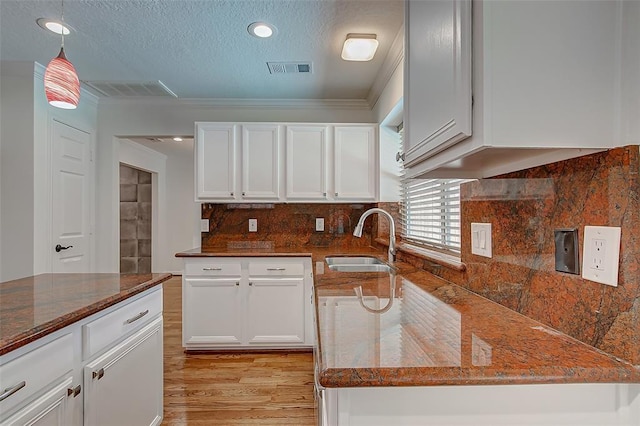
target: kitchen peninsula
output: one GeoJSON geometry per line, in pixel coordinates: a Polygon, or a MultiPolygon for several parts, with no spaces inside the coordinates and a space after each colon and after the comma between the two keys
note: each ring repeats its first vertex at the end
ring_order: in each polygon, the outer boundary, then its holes
{"type": "Polygon", "coordinates": [[[83,424],[117,424],[159,424],[162,419],[162,284],[171,274],[80,274],[44,274],[2,283],[0,289],[0,423],[9,425],[48,421],[52,424],[76,425],[83,424]]]}
{"type": "Polygon", "coordinates": [[[320,402],[321,425],[446,424],[504,424],[635,425],[640,418],[640,369],[553,329],[404,262],[395,262],[393,273],[361,272],[338,272],[330,270],[324,260],[329,255],[370,255],[386,260],[380,251],[370,248],[320,248],[230,247],[198,249],[176,254],[184,258],[267,257],[310,257],[313,265],[316,324],[316,387],[320,402]]]}

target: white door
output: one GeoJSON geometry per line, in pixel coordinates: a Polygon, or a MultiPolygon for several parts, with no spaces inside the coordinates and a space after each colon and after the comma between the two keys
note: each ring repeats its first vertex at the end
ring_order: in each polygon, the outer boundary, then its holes
{"type": "Polygon", "coordinates": [[[250,279],[247,303],[247,339],[249,344],[272,344],[276,343],[295,344],[305,343],[304,329],[305,330],[304,278],[267,278],[250,279]]]}
{"type": "Polygon", "coordinates": [[[247,199],[262,199],[277,200],[280,195],[279,181],[280,165],[280,129],[279,125],[263,124],[253,124],[251,125],[243,125],[242,140],[242,198],[247,199]]]}
{"type": "Polygon", "coordinates": [[[334,141],[335,153],[335,191],[333,195],[336,200],[345,200],[354,201],[363,200],[375,201],[377,196],[378,164],[376,133],[375,126],[336,126],[334,141]]]}
{"type": "Polygon", "coordinates": [[[91,239],[90,228],[91,206],[90,196],[91,180],[91,135],[60,122],[52,120],[52,240],[52,272],[91,272],[91,239]]]}
{"type": "Polygon", "coordinates": [[[287,199],[327,199],[327,132],[328,126],[288,126],[286,140],[286,193],[287,199]]]}

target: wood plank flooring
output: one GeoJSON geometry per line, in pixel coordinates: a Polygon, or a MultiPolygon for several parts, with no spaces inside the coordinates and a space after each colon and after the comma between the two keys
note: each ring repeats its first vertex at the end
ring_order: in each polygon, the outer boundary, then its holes
{"type": "Polygon", "coordinates": [[[181,345],[181,277],[175,277],[164,283],[164,418],[162,425],[316,425],[313,392],[313,358],[311,353],[253,353],[237,354],[231,353],[185,354],[181,345]]]}

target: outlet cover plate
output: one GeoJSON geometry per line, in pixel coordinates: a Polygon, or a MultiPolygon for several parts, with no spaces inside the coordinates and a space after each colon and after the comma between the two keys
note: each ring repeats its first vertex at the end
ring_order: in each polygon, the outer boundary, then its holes
{"type": "Polygon", "coordinates": [[[325,229],[324,218],[316,218],[315,229],[315,231],[319,232],[323,232],[325,229]]]}
{"type": "Polygon", "coordinates": [[[257,219],[249,219],[249,232],[257,232],[257,219]]]}
{"type": "Polygon", "coordinates": [[[585,226],[583,250],[582,278],[592,281],[612,286],[617,287],[618,283],[618,272],[620,247],[621,227],[585,226]]]}
{"type": "Polygon", "coordinates": [[[472,254],[490,258],[492,257],[492,228],[491,223],[471,223],[471,236],[472,254]]]}
{"type": "Polygon", "coordinates": [[[200,231],[203,232],[209,232],[209,220],[207,219],[201,219],[200,226],[200,231]]]}

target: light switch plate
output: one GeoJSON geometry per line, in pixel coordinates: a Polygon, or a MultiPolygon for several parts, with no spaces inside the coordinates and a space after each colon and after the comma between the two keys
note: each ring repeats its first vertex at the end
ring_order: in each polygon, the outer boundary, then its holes
{"type": "Polygon", "coordinates": [[[200,231],[203,232],[208,232],[209,230],[209,220],[207,219],[201,219],[200,226],[200,231]]]}
{"type": "Polygon", "coordinates": [[[471,238],[472,254],[492,258],[492,230],[491,223],[471,223],[471,238]]]}
{"type": "Polygon", "coordinates": [[[315,231],[322,232],[325,230],[324,225],[324,218],[316,218],[315,231]]]}
{"type": "Polygon", "coordinates": [[[588,280],[612,286],[617,287],[618,283],[618,272],[620,247],[621,227],[585,226],[584,236],[583,251],[582,277],[588,280]]]}
{"type": "Polygon", "coordinates": [[[249,232],[257,232],[257,219],[249,219],[249,232]]]}

